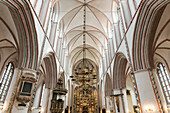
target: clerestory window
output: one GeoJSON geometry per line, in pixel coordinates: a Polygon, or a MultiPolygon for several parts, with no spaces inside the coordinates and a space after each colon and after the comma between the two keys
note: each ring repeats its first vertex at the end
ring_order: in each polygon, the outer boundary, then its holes
{"type": "Polygon", "coordinates": [[[166,68],[164,64],[163,63],[159,63],[157,66],[157,73],[159,76],[160,81],[162,88],[164,92],[165,97],[168,104],[170,103],[170,81],[168,73],[166,68]]]}
{"type": "Polygon", "coordinates": [[[6,66],[4,70],[3,74],[0,81],[0,101],[3,102],[4,102],[5,98],[7,94],[8,90],[12,77],[14,71],[14,67],[12,63],[10,61],[6,66]]]}

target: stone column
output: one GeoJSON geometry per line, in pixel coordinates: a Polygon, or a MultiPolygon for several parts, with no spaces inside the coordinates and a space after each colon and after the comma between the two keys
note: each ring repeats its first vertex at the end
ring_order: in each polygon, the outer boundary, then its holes
{"type": "Polygon", "coordinates": [[[49,95],[50,89],[49,88],[45,88],[44,93],[42,97],[42,102],[41,113],[46,113],[48,106],[49,95]]]}
{"type": "Polygon", "coordinates": [[[127,96],[126,89],[124,89],[122,90],[124,103],[125,113],[128,113],[129,109],[128,110],[128,105],[127,96]]]}
{"type": "Polygon", "coordinates": [[[121,110],[120,109],[121,113],[126,113],[125,106],[125,99],[127,98],[125,94],[124,96],[123,89],[120,89],[120,95],[119,93],[120,97],[119,95],[120,106],[121,110]]]}
{"type": "Polygon", "coordinates": [[[48,109],[46,110],[47,112],[45,113],[51,113],[50,109],[51,107],[51,102],[53,94],[53,90],[50,89],[48,97],[48,109]]]}
{"type": "Polygon", "coordinates": [[[141,102],[141,106],[142,106],[143,113],[147,113],[147,111],[145,110],[152,109],[154,113],[160,113],[159,110],[158,105],[155,94],[154,89],[152,85],[151,79],[149,73],[149,71],[147,70],[143,70],[135,72],[135,76],[137,85],[140,98],[141,102]]]}
{"type": "Polygon", "coordinates": [[[58,57],[60,57],[60,52],[61,46],[60,48],[61,45],[62,37],[58,37],[57,47],[56,51],[57,49],[56,53],[57,52],[58,57]]]}
{"type": "Polygon", "coordinates": [[[40,16],[40,20],[43,26],[44,20],[45,22],[45,17],[48,10],[47,10],[49,2],[51,2],[49,0],[45,0],[44,4],[43,5],[42,11],[40,12],[42,12],[40,16]]]}
{"type": "Polygon", "coordinates": [[[25,68],[17,69],[17,67],[14,71],[14,72],[10,87],[9,86],[9,91],[7,96],[7,100],[6,100],[4,108],[4,112],[8,112],[27,113],[27,112],[30,108],[29,109],[30,105],[29,104],[32,100],[34,86],[36,81],[37,71],[30,69],[25,68]]]}
{"type": "Polygon", "coordinates": [[[116,113],[126,113],[125,111],[124,100],[122,89],[118,90],[114,90],[114,95],[115,105],[115,109],[116,113]],[[120,111],[118,112],[118,106],[119,108],[120,111]]]}
{"type": "Polygon", "coordinates": [[[110,48],[111,54],[110,52],[111,58],[112,59],[113,58],[115,50],[114,51],[113,41],[112,43],[112,38],[113,37],[109,38],[110,48]]]}
{"type": "Polygon", "coordinates": [[[44,97],[43,96],[42,94],[41,96],[43,85],[41,84],[37,89],[35,95],[33,106],[33,107],[37,108],[41,107],[39,106],[40,102],[39,103],[40,100],[40,96],[44,97]]]}
{"type": "Polygon", "coordinates": [[[51,33],[49,34],[51,34],[49,38],[52,45],[53,46],[54,46],[55,38],[56,30],[57,26],[57,22],[52,21],[51,24],[52,24],[51,27],[51,33]]]}
{"type": "Polygon", "coordinates": [[[106,96],[106,103],[107,107],[106,105],[106,111],[110,111],[111,103],[110,96],[106,96]]]}

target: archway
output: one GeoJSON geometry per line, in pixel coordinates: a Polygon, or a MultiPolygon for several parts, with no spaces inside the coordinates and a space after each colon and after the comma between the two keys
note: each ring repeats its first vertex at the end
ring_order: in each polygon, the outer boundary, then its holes
{"type": "Polygon", "coordinates": [[[35,95],[33,104],[32,108],[33,107],[38,109],[36,109],[31,112],[36,113],[40,111],[38,110],[42,110],[44,112],[49,112],[50,110],[51,105],[50,107],[50,105],[52,96],[52,92],[53,88],[55,88],[57,84],[56,85],[58,77],[57,71],[57,67],[56,60],[54,55],[55,54],[51,52],[49,53],[43,57],[43,59],[40,65],[39,71],[39,75],[37,83],[35,87],[36,87],[35,95]]]}
{"type": "MultiPolygon", "coordinates": [[[[156,72],[157,64],[162,63],[166,66],[166,67],[169,73],[170,72],[169,65],[170,65],[170,61],[168,57],[170,53],[170,47],[169,49],[170,41],[170,35],[169,31],[170,27],[170,19],[168,13],[170,10],[170,4],[169,0],[162,1],[158,1],[150,0],[152,1],[147,1],[145,2],[146,6],[143,5],[140,11],[138,18],[139,21],[137,21],[134,35],[133,44],[133,59],[134,71],[138,71],[145,70],[146,74],[148,74],[148,78],[151,80],[147,82],[151,82],[150,89],[153,90],[153,98],[156,100],[152,100],[154,104],[156,110],[160,112],[164,112],[168,110],[166,105],[167,103],[165,98],[162,97],[165,97],[160,95],[164,95],[165,91],[162,90],[160,83],[161,83],[158,76],[156,72]]],[[[148,99],[152,97],[148,97],[143,95],[142,97],[148,98],[148,99]]],[[[146,101],[142,103],[147,103],[147,101],[146,101]]]]}
{"type": "MultiPolygon", "coordinates": [[[[169,55],[169,49],[168,44],[170,43],[169,39],[169,35],[168,31],[170,24],[169,26],[170,21],[168,16],[169,6],[169,1],[167,0],[163,1],[158,1],[153,4],[155,5],[148,6],[153,9],[151,10],[150,11],[148,7],[143,7],[141,10],[141,15],[138,16],[138,20],[141,20],[136,23],[136,27],[134,35],[133,44],[133,50],[132,48],[133,54],[133,60],[134,70],[137,70],[150,68],[154,68],[154,62],[158,57],[162,59],[166,59],[168,60],[167,63],[169,63],[170,62],[168,58],[167,55],[168,53],[169,55]],[[146,17],[146,13],[148,11],[147,16],[146,17]],[[148,10],[145,12],[143,12],[143,11],[148,10]],[[147,20],[149,21],[144,21],[147,20]]],[[[144,4],[149,4],[153,3],[153,0],[149,1],[148,1],[144,4]]]]}
{"type": "Polygon", "coordinates": [[[113,87],[112,83],[112,79],[110,75],[108,73],[106,74],[105,83],[105,93],[106,107],[106,111],[111,111],[109,112],[113,113],[115,108],[114,107],[114,101],[112,97],[111,96],[113,93],[112,89],[113,90],[112,86],[113,87]]]}
{"type": "Polygon", "coordinates": [[[6,112],[13,112],[13,111],[16,107],[14,105],[17,94],[17,88],[19,87],[14,87],[20,85],[20,81],[21,79],[19,75],[21,75],[20,72],[24,70],[30,69],[30,70],[34,71],[37,69],[38,59],[38,46],[36,30],[35,29],[33,17],[30,10],[29,11],[29,6],[26,2],[20,1],[9,1],[3,0],[5,1],[0,1],[0,8],[1,12],[0,21],[0,67],[1,71],[0,73],[2,76],[2,72],[5,66],[9,61],[13,62],[15,68],[14,72],[16,76],[13,77],[15,81],[10,82],[13,84],[10,88],[10,92],[8,92],[9,98],[8,96],[8,101],[4,101],[7,107],[3,110],[6,112]]]}
{"type": "Polygon", "coordinates": [[[118,112],[124,113],[129,112],[135,113],[135,109],[139,107],[137,102],[136,96],[136,92],[134,90],[134,84],[132,80],[130,67],[127,59],[124,54],[119,52],[119,53],[116,54],[114,65],[113,72],[113,86],[115,102],[115,110],[118,112]],[[128,88],[129,89],[132,91],[133,95],[130,96],[130,100],[129,97],[129,92],[128,88]],[[132,103],[132,98],[134,101],[133,105],[132,103]],[[130,82],[129,80],[130,78],[130,82]]]}
{"type": "Polygon", "coordinates": [[[137,113],[136,109],[138,106],[137,107],[137,102],[135,97],[135,93],[134,86],[131,76],[131,74],[129,71],[126,76],[127,76],[126,79],[126,90],[127,100],[128,108],[127,106],[128,112],[133,113],[137,113]]]}

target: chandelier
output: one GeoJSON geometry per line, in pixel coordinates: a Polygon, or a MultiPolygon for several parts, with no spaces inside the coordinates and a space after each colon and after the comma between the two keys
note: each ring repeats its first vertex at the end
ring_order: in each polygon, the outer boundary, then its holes
{"type": "Polygon", "coordinates": [[[75,102],[74,110],[79,113],[86,112],[90,113],[94,113],[96,109],[97,94],[96,87],[94,85],[96,82],[97,76],[96,71],[94,67],[94,66],[89,67],[88,60],[86,58],[86,49],[87,51],[86,42],[86,33],[87,35],[86,26],[86,7],[87,5],[86,0],[84,0],[84,2],[83,7],[84,5],[83,13],[84,11],[83,18],[83,42],[82,53],[83,51],[82,65],[77,65],[79,66],[75,67],[73,71],[74,71],[73,75],[71,76],[70,77],[73,83],[77,84],[76,85],[74,93],[74,104],[75,102]]]}
{"type": "Polygon", "coordinates": [[[71,78],[73,82],[77,81],[78,82],[84,82],[82,83],[86,82],[89,82],[93,80],[94,79],[96,79],[96,70],[94,69],[89,69],[86,63],[87,63],[86,58],[86,48],[87,50],[86,45],[86,32],[87,34],[86,27],[86,4],[87,6],[86,0],[84,0],[84,5],[83,3],[84,8],[83,21],[83,66],[77,69],[74,69],[74,72],[75,76],[73,75],[69,77],[71,78]],[[87,76],[90,75],[92,76],[87,76]]]}

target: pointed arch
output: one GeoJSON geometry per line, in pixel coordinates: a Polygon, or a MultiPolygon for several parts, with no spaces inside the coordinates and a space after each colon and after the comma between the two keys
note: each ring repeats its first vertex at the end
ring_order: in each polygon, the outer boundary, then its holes
{"type": "Polygon", "coordinates": [[[142,7],[139,12],[141,12],[140,13],[137,18],[138,21],[136,23],[133,40],[133,44],[132,51],[133,60],[134,70],[136,71],[142,69],[154,68],[154,63],[153,58],[155,53],[154,48],[155,50],[154,44],[156,32],[159,23],[164,11],[166,7],[170,2],[169,0],[159,1],[149,0],[151,1],[147,1],[142,4],[142,7]]]}
{"type": "Polygon", "coordinates": [[[105,86],[105,94],[106,96],[110,96],[112,93],[112,80],[111,76],[107,73],[106,75],[105,86]]]}
{"type": "Polygon", "coordinates": [[[121,89],[126,87],[126,70],[128,62],[127,59],[123,53],[117,53],[114,62],[115,60],[113,70],[113,84],[114,82],[113,86],[113,89],[121,89]]]}
{"type": "Polygon", "coordinates": [[[2,3],[2,4],[8,7],[16,28],[18,36],[17,39],[18,37],[19,43],[18,41],[19,47],[19,59],[21,59],[18,64],[19,65],[18,67],[28,68],[32,69],[36,69],[37,68],[38,50],[38,46],[37,35],[35,27],[35,25],[31,11],[31,10],[27,2],[23,1],[9,1],[5,0],[0,2],[2,3]]]}
{"type": "Polygon", "coordinates": [[[46,88],[51,88],[51,89],[56,87],[57,77],[58,79],[57,72],[57,68],[56,59],[54,53],[51,52],[47,54],[43,59],[42,64],[41,62],[41,67],[43,67],[44,71],[44,73],[43,73],[45,77],[45,84],[46,88]]]}

